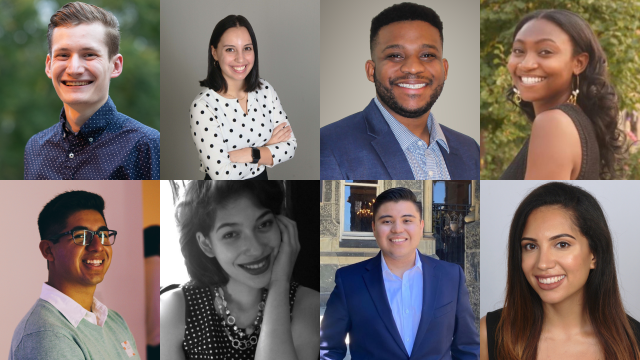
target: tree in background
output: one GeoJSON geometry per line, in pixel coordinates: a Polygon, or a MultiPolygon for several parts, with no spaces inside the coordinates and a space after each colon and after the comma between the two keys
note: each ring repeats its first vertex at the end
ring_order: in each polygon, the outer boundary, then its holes
{"type": "MultiPolygon", "coordinates": [[[[618,95],[620,110],[629,112],[640,111],[640,59],[638,55],[640,48],[640,1],[617,0],[613,1],[579,0],[564,1],[560,0],[515,1],[511,0],[481,0],[481,52],[480,56],[481,70],[481,129],[483,157],[482,162],[481,179],[497,179],[511,162],[530,133],[531,124],[524,114],[506,99],[507,90],[512,86],[512,80],[506,66],[511,51],[514,28],[523,16],[533,11],[541,9],[565,9],[578,14],[588,22],[599,40],[607,56],[609,75],[618,95]]],[[[634,152],[627,158],[624,166],[629,178],[640,178],[640,152],[634,152]]]]}
{"type": "MultiPolygon", "coordinates": [[[[0,0],[0,179],[22,179],[24,148],[30,137],[56,123],[63,105],[57,95],[50,79],[45,74],[45,62],[48,49],[46,34],[50,16],[69,1],[63,0],[0,0]]],[[[111,79],[110,94],[119,111],[155,129],[160,129],[159,108],[159,35],[160,9],[159,0],[84,0],[112,12],[118,18],[121,34],[120,52],[123,56],[123,73],[117,78],[111,79]]]]}

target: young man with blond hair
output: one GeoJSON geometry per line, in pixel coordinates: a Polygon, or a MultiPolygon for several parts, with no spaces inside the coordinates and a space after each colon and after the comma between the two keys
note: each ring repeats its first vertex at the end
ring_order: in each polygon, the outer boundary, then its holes
{"type": "Polygon", "coordinates": [[[115,179],[159,179],[160,155],[160,133],[119,112],[109,95],[110,80],[123,72],[123,57],[119,52],[120,35],[117,19],[113,14],[98,7],[80,2],[73,2],[65,5],[51,17],[47,35],[49,47],[45,70],[64,105],[57,124],[33,136],[26,145],[24,161],[24,179],[88,179],[92,180],[115,179]]]}

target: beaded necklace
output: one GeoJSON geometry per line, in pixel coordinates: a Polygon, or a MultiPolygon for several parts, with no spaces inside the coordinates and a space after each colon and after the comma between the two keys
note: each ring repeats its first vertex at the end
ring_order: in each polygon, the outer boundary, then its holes
{"type": "Polygon", "coordinates": [[[214,304],[219,314],[223,317],[222,324],[225,331],[234,348],[244,350],[253,346],[257,343],[262,321],[268,290],[263,288],[262,293],[262,299],[258,306],[259,311],[253,325],[248,326],[244,332],[235,325],[236,320],[227,307],[227,303],[224,298],[224,290],[221,288],[214,288],[215,295],[214,304]]]}

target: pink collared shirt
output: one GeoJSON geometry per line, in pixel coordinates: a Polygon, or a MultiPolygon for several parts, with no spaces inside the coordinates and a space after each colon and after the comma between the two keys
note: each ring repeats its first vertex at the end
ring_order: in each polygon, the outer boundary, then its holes
{"type": "Polygon", "coordinates": [[[108,315],[108,310],[106,306],[100,302],[94,297],[92,305],[92,312],[88,311],[71,298],[48,284],[44,283],[42,287],[40,298],[52,304],[74,327],[78,326],[82,319],[86,319],[89,323],[103,327],[108,315]]]}

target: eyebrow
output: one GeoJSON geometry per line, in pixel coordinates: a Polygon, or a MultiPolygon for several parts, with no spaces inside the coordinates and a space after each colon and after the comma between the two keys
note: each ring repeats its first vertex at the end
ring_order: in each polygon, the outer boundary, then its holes
{"type": "MultiPolygon", "coordinates": [[[[235,226],[240,225],[240,223],[234,222],[229,222],[221,224],[215,230],[217,233],[221,228],[226,227],[231,227],[235,226]]],[[[256,222],[257,221],[271,214],[272,214],[271,210],[265,210],[256,218],[256,222]]]]}
{"type": "MultiPolygon", "coordinates": [[[[577,239],[573,236],[569,234],[564,233],[562,234],[555,235],[549,238],[549,241],[555,240],[559,238],[568,237],[573,239],[575,240],[577,239]]],[[[520,240],[523,241],[527,240],[530,241],[537,242],[537,239],[525,237],[524,237],[520,240]]]]}
{"type": "MultiPolygon", "coordinates": [[[[235,45],[223,45],[223,48],[228,47],[234,47],[235,49],[235,45]]],[[[244,45],[242,46],[253,46],[253,44],[251,43],[249,43],[244,45]]]]}
{"type": "MultiPolygon", "coordinates": [[[[389,49],[404,49],[404,46],[400,44],[392,44],[387,46],[381,51],[383,52],[389,49]]],[[[419,47],[422,49],[428,48],[431,49],[438,51],[440,51],[438,47],[434,45],[428,44],[423,44],[419,47]]]]}
{"type": "MultiPolygon", "coordinates": [[[[555,44],[557,44],[553,39],[549,38],[544,38],[542,39],[541,39],[534,41],[534,45],[535,44],[547,41],[552,42],[555,44]]],[[[521,39],[515,39],[514,42],[520,42],[524,43],[525,41],[521,39]]]]}
{"type": "MultiPolygon", "coordinates": [[[[73,228],[68,231],[86,230],[90,230],[88,227],[84,226],[77,226],[73,228]]],[[[95,231],[109,230],[107,226],[105,225],[101,226],[95,231]]]]}
{"type": "MultiPolygon", "coordinates": [[[[394,218],[390,215],[380,215],[382,216],[378,217],[378,220],[385,218],[394,218]]],[[[401,216],[402,217],[408,217],[415,218],[417,217],[411,214],[406,214],[401,216]]]]}

